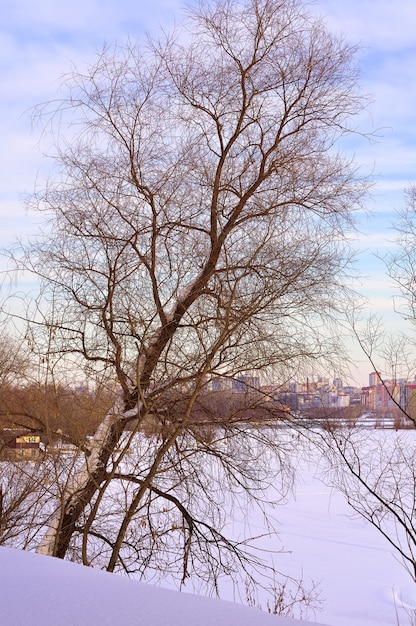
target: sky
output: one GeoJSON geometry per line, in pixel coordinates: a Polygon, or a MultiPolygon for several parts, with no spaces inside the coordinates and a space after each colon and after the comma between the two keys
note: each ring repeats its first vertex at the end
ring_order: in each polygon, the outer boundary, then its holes
{"type": "MultiPolygon", "coordinates": [[[[313,581],[317,586],[321,603],[316,612],[294,613],[301,621],[279,617],[228,601],[206,598],[148,585],[116,575],[41,555],[0,547],[0,623],[9,626],[20,626],[29,622],[33,626],[115,626],[122,624],[133,626],[283,626],[398,626],[410,626],[410,614],[416,609],[416,592],[414,583],[392,551],[386,539],[372,526],[361,519],[352,516],[345,499],[320,480],[319,459],[315,456],[309,460],[299,459],[295,496],[287,503],[270,513],[279,520],[279,534],[266,537],[262,546],[272,554],[283,574],[302,577],[307,588],[313,581]],[[283,547],[284,552],[276,552],[283,547]]],[[[249,530],[245,527],[245,533],[264,534],[264,518],[258,513],[251,513],[249,530]]],[[[397,437],[395,431],[386,431],[382,437],[397,437]]],[[[414,443],[414,432],[410,431],[409,450],[414,443]]],[[[389,532],[395,532],[392,522],[389,532]]]]}
{"type": "MultiPolygon", "coordinates": [[[[182,0],[154,0],[150,3],[143,0],[60,0],[3,0],[0,27],[0,173],[0,247],[8,246],[18,237],[24,237],[36,229],[40,217],[27,211],[24,200],[42,177],[47,163],[41,158],[38,132],[31,129],[30,109],[37,104],[56,97],[61,76],[69,70],[71,63],[78,65],[93,60],[95,52],[103,47],[104,42],[124,41],[126,37],[142,37],[145,30],[154,33],[161,27],[168,28],[181,17],[182,0]]],[[[404,189],[415,180],[416,142],[416,82],[414,78],[416,63],[416,3],[412,0],[347,0],[318,0],[310,4],[310,9],[322,15],[331,29],[343,33],[349,41],[361,44],[360,61],[362,91],[371,96],[372,102],[359,120],[359,131],[374,133],[376,141],[371,142],[361,139],[349,144],[349,148],[362,172],[372,176],[373,185],[366,203],[367,212],[359,216],[360,235],[355,243],[360,253],[357,260],[357,269],[362,276],[356,285],[364,296],[369,298],[368,310],[383,315],[389,328],[401,327],[404,322],[392,311],[401,305],[379,257],[392,249],[394,209],[404,203],[404,189]]],[[[0,258],[0,270],[5,269],[5,260],[0,258]]],[[[364,362],[363,372],[370,369],[364,362]]]]}

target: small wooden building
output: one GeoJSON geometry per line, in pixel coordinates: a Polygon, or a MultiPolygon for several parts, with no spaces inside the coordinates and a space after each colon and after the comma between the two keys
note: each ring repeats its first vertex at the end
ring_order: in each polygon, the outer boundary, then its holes
{"type": "Polygon", "coordinates": [[[20,429],[0,429],[0,460],[34,460],[40,458],[42,450],[40,446],[41,440],[40,434],[20,429]]]}

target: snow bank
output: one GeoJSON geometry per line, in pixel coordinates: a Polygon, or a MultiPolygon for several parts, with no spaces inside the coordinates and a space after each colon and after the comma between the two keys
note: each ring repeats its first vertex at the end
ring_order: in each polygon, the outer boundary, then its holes
{"type": "Polygon", "coordinates": [[[276,616],[251,608],[225,601],[182,593],[144,584],[118,576],[47,556],[0,547],[0,623],[5,626],[20,626],[27,624],[34,626],[248,626],[311,626],[311,622],[302,621],[276,616]]]}

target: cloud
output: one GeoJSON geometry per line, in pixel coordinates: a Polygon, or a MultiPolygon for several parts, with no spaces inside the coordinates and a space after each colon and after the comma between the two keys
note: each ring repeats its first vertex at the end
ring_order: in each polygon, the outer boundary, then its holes
{"type": "Polygon", "coordinates": [[[106,39],[112,40],[128,33],[142,32],[156,22],[167,23],[173,20],[174,12],[178,13],[180,6],[179,0],[161,0],[151,3],[138,3],[132,0],[65,0],[58,2],[53,0],[5,0],[2,4],[2,28],[6,30],[12,30],[19,39],[25,41],[32,38],[41,36],[45,42],[53,40],[67,41],[73,39],[80,41],[86,37],[90,44],[102,43],[106,39]]]}
{"type": "Polygon", "coordinates": [[[392,51],[408,46],[414,46],[415,42],[414,33],[414,26],[416,22],[416,4],[411,0],[397,0],[393,2],[389,0],[350,0],[346,3],[339,0],[318,0],[315,5],[317,12],[324,16],[326,21],[331,28],[345,33],[349,40],[361,41],[367,47],[392,51]]]}

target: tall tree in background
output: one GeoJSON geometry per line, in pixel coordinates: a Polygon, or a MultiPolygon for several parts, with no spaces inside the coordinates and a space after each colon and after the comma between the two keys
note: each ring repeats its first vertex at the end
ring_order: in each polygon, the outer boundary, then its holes
{"type": "Polygon", "coordinates": [[[55,168],[45,190],[34,199],[39,209],[51,216],[47,234],[30,247],[25,263],[43,280],[42,301],[52,303],[46,328],[49,361],[68,363],[92,376],[103,375],[117,383],[117,401],[96,432],[88,455],[65,484],[40,551],[60,557],[67,555],[114,570],[144,572],[165,549],[165,571],[181,566],[183,579],[193,572],[215,585],[220,571],[233,569],[223,552],[241,556],[241,548],[218,532],[224,487],[261,503],[262,488],[270,484],[272,466],[284,490],[285,445],[274,433],[242,428],[236,413],[221,417],[221,427],[207,437],[196,436],[195,413],[204,400],[208,379],[265,371],[288,376],[307,363],[328,363],[340,348],[325,331],[345,305],[349,255],[347,234],[366,185],[336,149],[336,142],[351,131],[350,122],[365,104],[356,86],[355,48],[332,34],[297,0],[215,0],[190,8],[179,31],[148,43],[106,47],[93,66],[74,71],[65,82],[63,99],[38,108],[46,129],[53,128],[55,168]],[[120,516],[115,518],[114,484],[118,484],[120,516]],[[150,422],[152,433],[144,443],[138,435],[150,422]],[[126,453],[133,450],[135,460],[130,467],[126,453]]]}
{"type": "Polygon", "coordinates": [[[416,322],[416,185],[412,185],[406,190],[405,203],[402,209],[398,211],[397,220],[395,224],[395,228],[397,235],[397,242],[396,251],[389,255],[386,260],[390,277],[394,280],[399,289],[404,300],[404,306],[401,307],[398,312],[403,314],[409,322],[416,322]]]}

